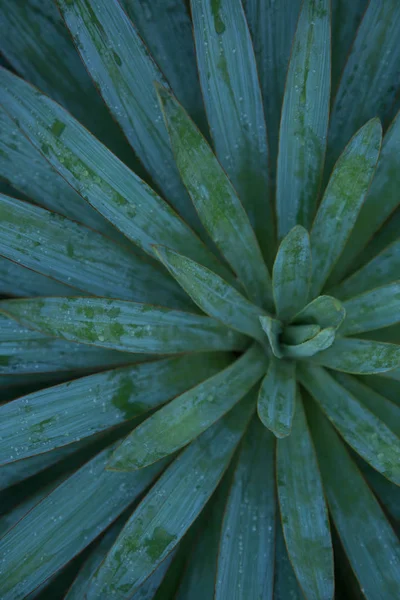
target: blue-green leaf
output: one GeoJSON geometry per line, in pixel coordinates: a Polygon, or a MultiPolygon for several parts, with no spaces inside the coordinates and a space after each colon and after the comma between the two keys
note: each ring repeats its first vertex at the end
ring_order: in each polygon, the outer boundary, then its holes
{"type": "Polygon", "coordinates": [[[203,508],[221,479],[248,424],[254,409],[254,396],[250,395],[232,411],[188,446],[170,466],[145,497],[130,519],[108,555],[97,572],[87,593],[87,600],[96,600],[100,597],[114,597],[123,600],[138,587],[178,543],[203,508]]]}
{"type": "Polygon", "coordinates": [[[278,317],[284,321],[290,321],[297,313],[303,309],[306,304],[308,299],[311,275],[311,256],[310,239],[307,231],[301,226],[296,226],[289,232],[280,245],[274,264],[272,280],[274,300],[278,317]]]}
{"type": "Polygon", "coordinates": [[[271,349],[274,355],[278,358],[282,358],[283,354],[282,353],[280,341],[280,337],[282,333],[282,324],[280,321],[268,316],[260,316],[259,319],[262,327],[267,336],[271,349]]]}
{"type": "Polygon", "coordinates": [[[210,502],[212,503],[208,510],[207,506],[202,514],[204,522],[200,524],[201,532],[189,556],[175,600],[214,600],[214,591],[217,567],[217,561],[222,523],[228,490],[231,484],[231,472],[234,466],[234,460],[230,466],[210,502]]]}
{"type": "Polygon", "coordinates": [[[67,30],[53,1],[43,3],[36,0],[24,0],[24,2],[0,3],[0,48],[15,69],[19,73],[28,81],[37,86],[66,108],[104,143],[131,165],[137,166],[137,162],[124,138],[100,98],[78,55],[67,30]]]}
{"type": "Polygon", "coordinates": [[[309,340],[317,335],[321,331],[321,327],[318,325],[293,325],[285,327],[285,328],[282,334],[282,340],[285,344],[292,345],[298,345],[309,340]]]}
{"type": "Polygon", "coordinates": [[[355,261],[359,260],[360,254],[371,238],[384,224],[399,204],[398,189],[400,182],[400,113],[385,134],[375,174],[356,223],[348,239],[342,255],[333,271],[331,282],[336,283],[342,279],[349,271],[355,261]],[[386,199],[382,203],[382,198],[386,199]]]}
{"type": "Polygon", "coordinates": [[[296,365],[295,361],[277,359],[272,356],[267,374],[263,380],[259,392],[257,408],[259,417],[264,425],[273,432],[276,437],[281,438],[290,435],[295,407],[296,383],[295,373],[296,365]]]}
{"type": "Polygon", "coordinates": [[[330,125],[327,164],[327,170],[330,171],[335,161],[350,138],[366,121],[376,116],[383,118],[392,104],[399,89],[400,61],[400,49],[397,40],[400,23],[400,6],[397,0],[387,0],[383,2],[370,2],[362,20],[345,66],[333,105],[330,121],[330,125]]]}
{"type": "Polygon", "coordinates": [[[327,508],[315,452],[308,428],[300,395],[298,393],[291,435],[277,442],[277,485],[283,530],[290,559],[300,585],[307,600],[332,600],[334,590],[333,555],[327,508]]]}
{"type": "Polygon", "coordinates": [[[373,491],[383,505],[393,518],[398,522],[400,522],[400,488],[389,481],[365,462],[360,459],[356,463],[373,491]]]}
{"type": "Polygon", "coordinates": [[[180,308],[186,308],[190,305],[179,288],[160,267],[130,251],[115,244],[107,238],[65,218],[32,205],[0,194],[0,254],[35,271],[94,295],[160,304],[180,308]]]}
{"type": "Polygon", "coordinates": [[[116,426],[151,410],[202,381],[205,377],[210,377],[229,364],[231,356],[217,353],[213,354],[191,355],[144,363],[82,378],[32,393],[0,406],[0,465],[55,449],[116,426]]]}
{"type": "Polygon", "coordinates": [[[158,86],[159,96],[179,171],[203,223],[212,238],[245,287],[252,301],[261,306],[271,306],[272,294],[270,277],[248,217],[234,189],[208,144],[182,107],[166,89],[158,86]]]}
{"type": "Polygon", "coordinates": [[[396,404],[375,391],[356,378],[346,374],[337,372],[333,374],[334,378],[356,398],[381,420],[400,438],[400,407],[396,404]]]}
{"type": "Polygon", "coordinates": [[[226,350],[243,348],[246,342],[245,337],[228,329],[211,318],[145,304],[98,298],[67,298],[52,297],[38,299],[4,300],[0,302],[0,310],[27,327],[32,327],[45,334],[76,342],[129,352],[139,352],[168,354],[180,352],[193,351],[226,350]]]}
{"type": "Polygon", "coordinates": [[[400,369],[399,369],[386,373],[384,377],[377,375],[370,375],[362,378],[363,383],[364,382],[373,389],[380,394],[399,405],[400,405],[400,369]]]}
{"type": "Polygon", "coordinates": [[[275,178],[280,117],[286,77],[292,42],[294,35],[302,0],[280,0],[277,4],[276,0],[245,0],[244,5],[247,19],[252,36],[263,99],[265,116],[268,134],[270,157],[270,167],[273,180],[275,178]]]}
{"type": "Polygon", "coordinates": [[[267,134],[264,117],[263,106],[255,59],[250,34],[240,0],[221,0],[215,1],[192,0],[191,4],[200,80],[209,123],[218,159],[238,193],[254,229],[264,256],[271,266],[275,252],[275,228],[269,194],[268,157],[267,134]]]}
{"type": "Polygon", "coordinates": [[[378,342],[377,341],[352,338],[337,338],[330,348],[311,357],[311,361],[315,363],[335,370],[357,374],[364,374],[383,373],[400,367],[400,346],[395,344],[378,342]]]}
{"type": "Polygon", "coordinates": [[[313,269],[311,291],[311,299],[320,293],[339,258],[344,248],[356,221],[374,173],[379,154],[382,136],[382,129],[378,119],[372,119],[356,133],[341,155],[336,164],[317,212],[310,235],[312,252],[312,265],[313,269]]]}
{"type": "Polygon", "coordinates": [[[298,345],[291,345],[281,344],[282,355],[287,358],[296,358],[298,359],[310,357],[330,347],[334,343],[335,337],[335,330],[333,327],[329,327],[320,331],[312,338],[298,345]]]}
{"type": "Polygon", "coordinates": [[[130,20],[118,2],[106,0],[77,0],[73,2],[66,0],[57,0],[59,7],[87,69],[93,78],[112,114],[121,127],[131,145],[153,179],[164,192],[173,205],[189,224],[197,224],[197,219],[194,210],[180,180],[168,141],[168,137],[157,100],[154,82],[167,83],[130,20]]]}
{"type": "Polygon", "coordinates": [[[171,454],[189,443],[229,411],[257,382],[265,372],[267,361],[265,354],[258,345],[254,345],[240,358],[228,367],[179,396],[167,404],[138,426],[117,449],[110,461],[109,468],[120,470],[136,470],[153,463],[165,456],[171,454]]]}
{"type": "Polygon", "coordinates": [[[18,600],[23,598],[85,548],[146,489],[155,477],[160,473],[163,463],[135,473],[113,473],[105,470],[104,466],[112,450],[108,448],[86,464],[52,492],[31,510],[2,540],[3,560],[0,567],[1,576],[0,591],[3,598],[12,598],[18,600]],[[37,535],[32,535],[33,530],[37,535]]]}
{"type": "Polygon", "coordinates": [[[302,6],[292,49],[285,89],[280,127],[277,173],[277,201],[278,231],[280,239],[287,234],[297,223],[309,229],[314,216],[321,179],[325,153],[328,122],[330,89],[330,4],[328,0],[305,0],[302,6]]]}
{"type": "Polygon", "coordinates": [[[352,335],[390,326],[400,322],[400,283],[393,283],[369,291],[348,300],[343,305],[346,311],[346,318],[340,329],[340,334],[345,335],[352,335]]]}
{"type": "Polygon", "coordinates": [[[165,8],[165,0],[152,0],[150,4],[145,0],[122,0],[122,4],[155,61],[170,84],[175,94],[192,117],[200,125],[207,125],[198,77],[191,20],[184,0],[175,0],[165,8]]]}
{"type": "Polygon", "coordinates": [[[52,168],[42,155],[27,139],[18,127],[0,105],[0,129],[2,133],[0,141],[0,177],[9,182],[15,189],[24,194],[38,204],[82,223],[92,228],[115,238],[120,237],[118,231],[81,198],[77,192],[52,168]]]}
{"type": "Polygon", "coordinates": [[[218,560],[215,593],[215,600],[225,600],[229,598],[240,600],[255,599],[268,600],[272,598],[273,585],[275,534],[275,491],[274,468],[274,438],[255,417],[244,438],[227,503],[222,528],[218,560]]]}
{"type": "Polygon", "coordinates": [[[346,300],[353,297],[373,289],[393,282],[399,279],[400,265],[400,240],[396,240],[370,261],[337,286],[329,290],[332,294],[342,300],[346,300]]]}
{"type": "Polygon", "coordinates": [[[73,344],[65,340],[53,339],[19,324],[4,315],[0,315],[0,374],[12,377],[14,382],[24,384],[24,376],[39,376],[39,385],[47,381],[52,382],[51,375],[58,377],[64,372],[67,379],[71,370],[83,373],[88,371],[132,363],[144,360],[149,356],[102,349],[81,344],[73,344]]]}
{"type": "Polygon", "coordinates": [[[218,272],[225,271],[218,262],[168,204],[161,199],[147,184],[131,171],[69,114],[61,107],[34,88],[5,69],[0,69],[0,82],[2,86],[2,102],[7,111],[38,150],[42,152],[50,163],[80,195],[130,239],[151,255],[153,243],[167,245],[209,266],[218,272]]]}
{"type": "Polygon", "coordinates": [[[377,417],[354,396],[330,376],[323,368],[303,364],[299,369],[299,377],[301,382],[315,399],[322,409],[338,430],[347,443],[365,460],[386,477],[398,485],[400,484],[400,439],[388,428],[386,424],[377,417]]]}
{"type": "Polygon", "coordinates": [[[57,296],[80,295],[79,291],[33,271],[0,256],[0,295],[19,297],[27,297],[43,295],[46,296],[57,296]]]}
{"type": "Polygon", "coordinates": [[[371,599],[395,598],[400,586],[400,544],[377,501],[349,456],[339,437],[320,412],[315,406],[310,405],[308,415],[322,473],[324,486],[332,516],[347,555],[366,598],[371,599]]]}
{"type": "Polygon", "coordinates": [[[290,600],[304,600],[304,597],[295,575],[293,568],[288,555],[282,529],[281,523],[277,521],[276,531],[275,554],[275,565],[274,600],[286,600],[290,597],[290,600]]]}
{"type": "Polygon", "coordinates": [[[330,327],[337,329],[339,328],[345,318],[345,311],[341,303],[333,297],[324,295],[318,297],[311,302],[293,318],[293,323],[306,324],[317,324],[323,329],[330,327]]]}
{"type": "Polygon", "coordinates": [[[266,313],[251,303],[233,287],[213,272],[197,263],[165,247],[157,246],[155,251],[160,260],[167,268],[171,274],[199,307],[208,315],[216,318],[226,325],[263,342],[265,337],[259,322],[259,316],[266,313]]]}

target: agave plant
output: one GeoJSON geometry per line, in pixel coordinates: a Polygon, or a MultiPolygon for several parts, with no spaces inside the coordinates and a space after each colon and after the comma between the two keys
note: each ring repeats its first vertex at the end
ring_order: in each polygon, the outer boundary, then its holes
{"type": "Polygon", "coordinates": [[[0,1],[1,70],[0,211],[0,485],[2,492],[0,595],[3,600],[29,598],[168,600],[327,600],[337,598],[395,599],[400,590],[400,545],[395,532],[400,514],[400,346],[399,342],[400,300],[399,270],[400,100],[400,4],[395,0],[266,0],[191,0],[38,0],[0,1]]]}

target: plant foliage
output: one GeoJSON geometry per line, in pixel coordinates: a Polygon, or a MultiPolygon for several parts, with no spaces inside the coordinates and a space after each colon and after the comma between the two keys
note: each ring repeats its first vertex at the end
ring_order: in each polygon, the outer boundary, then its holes
{"type": "Polygon", "coordinates": [[[271,600],[395,599],[400,590],[400,544],[397,536],[400,499],[400,241],[398,236],[400,168],[400,3],[396,0],[244,0],[25,0],[21,2],[0,1],[0,298],[0,595],[2,599],[271,600]]]}

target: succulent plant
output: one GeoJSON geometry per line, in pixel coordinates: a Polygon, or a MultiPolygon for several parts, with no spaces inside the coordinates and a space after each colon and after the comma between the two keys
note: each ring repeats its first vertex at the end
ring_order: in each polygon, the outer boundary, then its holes
{"type": "Polygon", "coordinates": [[[400,515],[400,353],[399,214],[400,192],[400,3],[392,0],[252,0],[126,0],[1,0],[0,141],[0,480],[2,503],[0,526],[0,595],[2,599],[265,600],[395,599],[400,590],[400,546],[396,532],[400,515]]]}

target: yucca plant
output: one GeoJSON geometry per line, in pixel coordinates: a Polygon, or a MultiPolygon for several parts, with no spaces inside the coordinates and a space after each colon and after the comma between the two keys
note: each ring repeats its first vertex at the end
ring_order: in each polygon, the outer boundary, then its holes
{"type": "Polygon", "coordinates": [[[0,487],[3,491],[0,526],[0,596],[3,600],[29,598],[168,600],[322,600],[366,597],[370,600],[395,600],[400,590],[400,548],[396,532],[400,503],[400,347],[399,222],[400,184],[400,43],[400,2],[392,0],[270,0],[170,0],[0,0],[0,34],[4,65],[0,70],[0,173],[3,183],[0,198],[0,487]]]}

